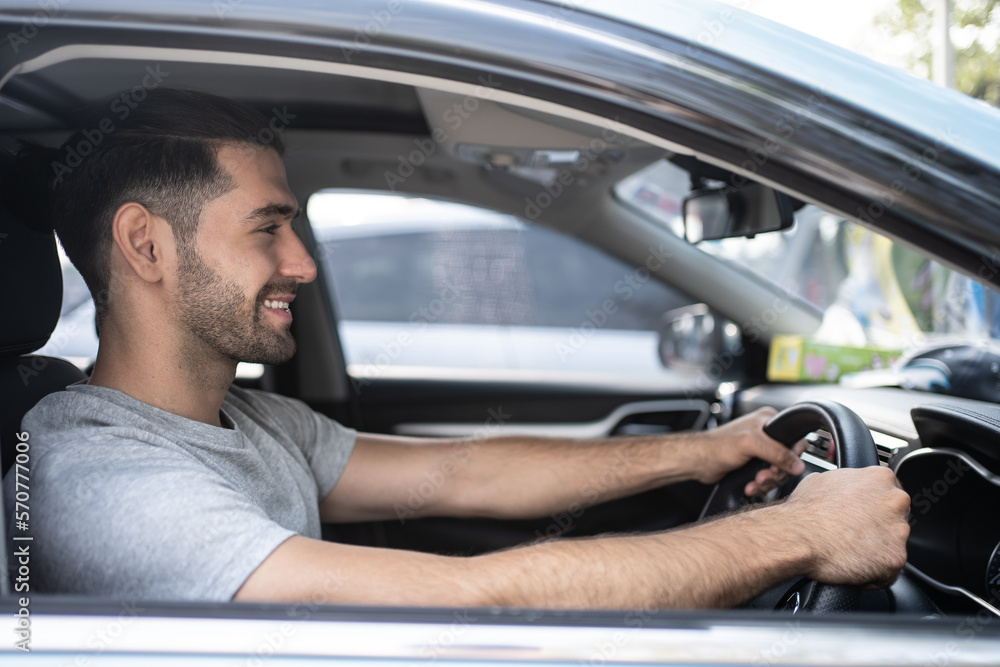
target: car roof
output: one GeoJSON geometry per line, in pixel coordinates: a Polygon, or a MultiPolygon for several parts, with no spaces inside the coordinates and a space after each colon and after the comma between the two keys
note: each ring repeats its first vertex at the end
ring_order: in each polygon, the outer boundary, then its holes
{"type": "Polygon", "coordinates": [[[919,77],[899,68],[883,64],[797,30],[732,6],[711,0],[688,2],[681,0],[631,0],[627,2],[608,2],[600,0],[575,0],[575,8],[602,15],[682,40],[694,36],[699,49],[715,52],[751,64],[756,68],[815,89],[825,96],[833,96],[896,124],[919,132],[933,141],[946,139],[950,150],[960,152],[995,169],[1000,168],[1000,112],[985,102],[919,77]]]}

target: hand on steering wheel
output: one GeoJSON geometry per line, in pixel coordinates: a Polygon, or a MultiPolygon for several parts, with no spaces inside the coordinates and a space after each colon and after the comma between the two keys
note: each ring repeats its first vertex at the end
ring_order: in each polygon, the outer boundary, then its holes
{"type": "MultiPolygon", "coordinates": [[[[773,417],[763,428],[766,434],[789,447],[794,446],[806,435],[820,428],[827,430],[831,434],[840,468],[859,468],[879,465],[877,450],[867,427],[857,415],[839,403],[818,400],[796,404],[773,417]]],[[[856,610],[860,603],[861,589],[856,586],[827,584],[808,580],[801,580],[789,589],[787,583],[758,596],[745,605],[754,608],[788,609],[795,612],[801,609],[818,613],[856,610]]],[[[699,518],[704,518],[739,508],[749,502],[744,493],[748,485],[767,464],[757,459],[726,475],[714,488],[699,518]]]]}

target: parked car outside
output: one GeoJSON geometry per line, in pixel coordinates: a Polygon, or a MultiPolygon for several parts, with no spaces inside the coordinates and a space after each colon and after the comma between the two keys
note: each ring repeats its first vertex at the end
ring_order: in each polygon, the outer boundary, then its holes
{"type": "Polygon", "coordinates": [[[665,312],[692,304],[690,299],[659,281],[581,241],[515,217],[461,204],[380,193],[340,192],[318,191],[309,201],[309,218],[318,243],[322,270],[335,299],[340,334],[350,374],[360,382],[407,368],[509,371],[604,375],[669,374],[656,355],[665,312]]]}

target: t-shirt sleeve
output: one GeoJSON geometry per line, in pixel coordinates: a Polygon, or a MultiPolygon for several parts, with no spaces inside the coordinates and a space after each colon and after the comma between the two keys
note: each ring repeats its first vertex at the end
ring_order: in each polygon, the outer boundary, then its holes
{"type": "Polygon", "coordinates": [[[36,469],[37,485],[46,486],[46,476],[64,486],[63,493],[33,496],[33,564],[37,562],[37,583],[42,590],[131,598],[229,601],[253,571],[283,542],[296,533],[271,520],[240,491],[184,453],[114,438],[97,437],[82,443],[92,450],[89,458],[50,452],[36,469]],[[88,461],[106,461],[128,457],[129,464],[112,472],[88,461]],[[68,501],[75,505],[71,512],[60,504],[68,501]],[[72,474],[66,474],[66,465],[73,465],[72,474]]]}
{"type": "Polygon", "coordinates": [[[287,429],[289,436],[305,457],[316,480],[320,499],[324,498],[334,487],[346,467],[356,441],[357,432],[317,412],[301,401],[280,395],[249,390],[242,390],[245,399],[259,410],[269,412],[269,417],[287,429]],[[266,401],[266,407],[259,404],[266,401]]]}

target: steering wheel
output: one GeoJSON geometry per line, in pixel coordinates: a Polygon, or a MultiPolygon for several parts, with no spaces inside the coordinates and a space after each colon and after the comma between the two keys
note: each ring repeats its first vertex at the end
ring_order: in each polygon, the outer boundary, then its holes
{"type": "MultiPolygon", "coordinates": [[[[840,468],[859,468],[879,465],[877,450],[869,430],[860,417],[844,406],[833,401],[815,400],[795,404],[776,415],[764,426],[764,433],[790,448],[806,435],[820,428],[824,429],[831,434],[840,468]]],[[[782,583],[742,605],[747,608],[788,610],[794,612],[801,610],[817,613],[834,613],[856,611],[860,606],[861,588],[856,586],[827,584],[802,578],[782,583]]],[[[753,480],[757,472],[769,465],[759,460],[755,460],[726,475],[713,489],[701,514],[703,518],[739,508],[749,502],[743,491],[747,483],[753,480]]],[[[792,490],[786,486],[780,488],[780,498],[789,495],[792,490]]]]}

